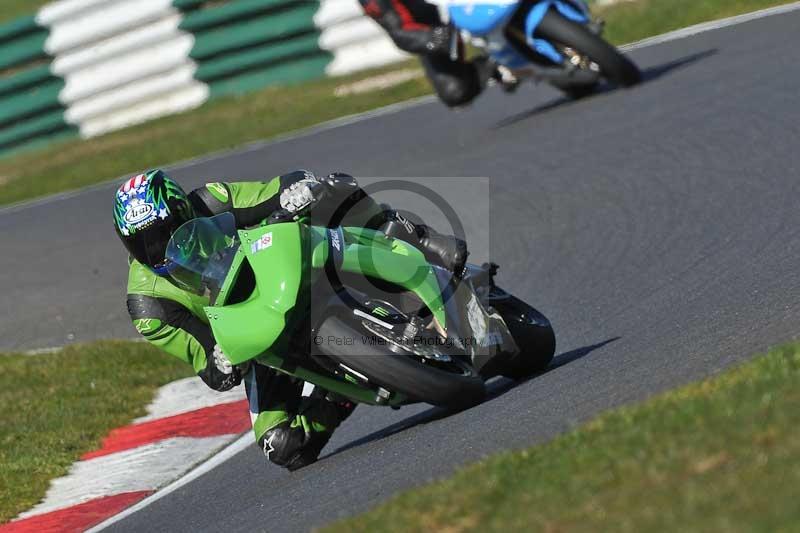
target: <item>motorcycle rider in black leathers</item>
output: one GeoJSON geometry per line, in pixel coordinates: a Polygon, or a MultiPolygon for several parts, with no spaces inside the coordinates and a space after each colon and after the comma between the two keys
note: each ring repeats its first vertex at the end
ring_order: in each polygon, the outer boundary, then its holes
{"type": "Polygon", "coordinates": [[[478,57],[471,61],[462,60],[464,54],[463,45],[459,42],[458,48],[460,58],[456,60],[451,59],[450,54],[454,30],[442,22],[439,12],[436,6],[423,0],[359,0],[366,14],[378,22],[388,33],[398,48],[405,51],[419,56],[426,73],[441,101],[450,107],[462,106],[470,102],[481,93],[490,78],[497,79],[506,90],[514,90],[515,81],[504,81],[494,64],[487,57],[478,57]]]}

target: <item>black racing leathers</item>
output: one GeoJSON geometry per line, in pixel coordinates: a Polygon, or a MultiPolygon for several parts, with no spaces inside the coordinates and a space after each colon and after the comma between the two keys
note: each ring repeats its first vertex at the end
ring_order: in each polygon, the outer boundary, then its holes
{"type": "Polygon", "coordinates": [[[436,6],[423,0],[359,0],[366,13],[385,29],[397,47],[410,53],[419,55],[427,75],[441,100],[450,107],[465,105],[474,99],[481,91],[488,76],[482,71],[487,69],[484,61],[471,62],[459,60],[454,61],[450,57],[452,30],[443,24],[436,6]]]}

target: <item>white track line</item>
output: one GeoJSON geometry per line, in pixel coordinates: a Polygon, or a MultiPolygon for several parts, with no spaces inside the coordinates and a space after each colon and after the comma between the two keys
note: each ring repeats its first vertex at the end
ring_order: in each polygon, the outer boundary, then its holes
{"type": "MultiPolygon", "coordinates": [[[[173,163],[162,167],[168,170],[194,166],[214,159],[239,155],[258,150],[265,147],[290,141],[386,115],[394,114],[407,109],[435,101],[435,95],[428,95],[382,107],[369,111],[342,117],[267,140],[250,143],[229,151],[221,151],[173,163]]],[[[784,14],[800,9],[800,2],[793,3],[687,27],[618,47],[624,51],[639,49],[685,38],[699,34],[775,15],[784,14]]],[[[71,198],[120,182],[131,174],[125,175],[83,188],[37,199],[24,201],[0,208],[0,216],[13,213],[25,209],[49,204],[71,198]]]]}
{"type": "MultiPolygon", "coordinates": [[[[190,160],[170,166],[191,166],[214,157],[228,156],[255,150],[274,144],[311,135],[316,133],[367,120],[374,117],[393,113],[431,101],[434,97],[428,96],[388,106],[369,112],[333,120],[311,128],[270,141],[253,143],[231,152],[221,152],[211,156],[190,160]]],[[[188,474],[124,511],[88,530],[89,533],[97,532],[160,499],[218,466],[243,450],[252,443],[252,435],[248,432],[215,456],[193,470],[188,474]]],[[[747,14],[696,25],[657,36],[621,47],[624,50],[638,49],[689,37],[698,34],[800,9],[800,1],[791,4],[762,10],[747,14]]],[[[50,197],[49,201],[55,201],[67,195],[61,195],[57,197],[50,197]]],[[[78,194],[82,191],[75,191],[70,197],[78,194]]],[[[6,210],[0,210],[0,215],[5,214],[6,210]]],[[[99,187],[94,185],[91,189],[99,187]]]]}

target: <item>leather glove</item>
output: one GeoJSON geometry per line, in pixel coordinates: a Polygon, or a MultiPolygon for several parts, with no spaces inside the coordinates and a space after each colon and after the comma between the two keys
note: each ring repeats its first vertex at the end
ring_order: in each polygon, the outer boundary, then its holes
{"type": "Polygon", "coordinates": [[[216,370],[225,376],[223,378],[215,389],[221,392],[227,391],[241,383],[242,377],[242,372],[240,368],[233,365],[221,349],[218,344],[214,346],[213,359],[216,370]]]}
{"type": "Polygon", "coordinates": [[[430,38],[425,45],[426,50],[431,54],[445,55],[450,53],[451,41],[453,37],[453,31],[451,26],[438,26],[433,28],[430,34],[430,38]]]}
{"type": "Polygon", "coordinates": [[[295,214],[315,204],[321,199],[325,192],[325,187],[311,172],[306,172],[306,177],[292,184],[288,188],[281,192],[279,200],[281,207],[290,213],[295,214]]]}

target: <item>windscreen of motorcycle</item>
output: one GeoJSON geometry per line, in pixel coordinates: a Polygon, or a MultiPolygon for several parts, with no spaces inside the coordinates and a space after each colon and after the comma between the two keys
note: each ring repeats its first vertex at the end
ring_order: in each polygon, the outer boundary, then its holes
{"type": "Polygon", "coordinates": [[[239,245],[234,216],[230,213],[223,213],[212,217],[202,217],[193,219],[180,226],[173,234],[167,246],[166,257],[171,264],[169,269],[171,278],[180,286],[198,294],[206,294],[213,298],[219,291],[223,285],[239,245]]]}

